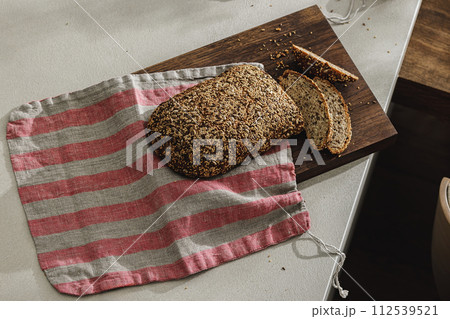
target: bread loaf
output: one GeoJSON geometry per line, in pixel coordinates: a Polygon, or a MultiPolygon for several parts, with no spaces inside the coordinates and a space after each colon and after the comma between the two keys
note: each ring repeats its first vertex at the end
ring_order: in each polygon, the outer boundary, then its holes
{"type": "MultiPolygon", "coordinates": [[[[209,177],[225,173],[243,161],[250,153],[241,139],[248,139],[253,145],[262,140],[262,145],[258,153],[266,151],[270,148],[270,139],[286,138],[301,132],[303,125],[302,117],[296,105],[272,77],[257,67],[249,65],[239,65],[231,68],[215,78],[203,82],[175,96],[158,106],[149,119],[148,126],[150,133],[157,132],[164,136],[170,136],[170,140],[155,151],[156,155],[163,156],[167,147],[171,147],[171,160],[167,165],[177,172],[190,177],[209,177]],[[207,160],[204,155],[216,154],[218,145],[205,146],[201,147],[200,165],[196,165],[194,158],[194,141],[200,139],[219,140],[223,145],[223,156],[215,160],[207,160]],[[236,158],[230,158],[230,143],[236,139],[236,158]]],[[[160,139],[154,139],[151,143],[155,143],[160,139]]]]}
{"type": "Polygon", "coordinates": [[[308,138],[314,142],[315,146],[319,151],[326,147],[331,138],[331,133],[332,121],[328,110],[328,106],[324,96],[318,86],[309,78],[297,72],[287,69],[279,79],[281,86],[285,89],[287,93],[295,102],[297,106],[298,106],[303,117],[305,130],[308,138]]]}
{"type": "Polygon", "coordinates": [[[315,54],[299,46],[293,45],[292,48],[295,58],[298,64],[301,68],[303,72],[305,72],[312,77],[317,76],[328,80],[332,82],[352,82],[358,80],[357,76],[345,70],[315,54]]]}
{"type": "Polygon", "coordinates": [[[332,123],[331,132],[331,138],[327,146],[331,153],[338,154],[342,153],[347,147],[350,142],[352,134],[351,124],[351,120],[348,112],[348,108],[340,92],[328,81],[315,76],[314,81],[323,93],[326,99],[332,123]]]}

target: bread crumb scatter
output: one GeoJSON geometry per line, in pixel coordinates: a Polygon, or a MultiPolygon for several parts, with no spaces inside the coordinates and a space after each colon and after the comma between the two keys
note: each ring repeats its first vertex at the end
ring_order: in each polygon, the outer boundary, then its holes
{"type": "Polygon", "coordinates": [[[279,32],[280,30],[281,32],[281,28],[278,27],[274,29],[279,32]]]}
{"type": "Polygon", "coordinates": [[[359,90],[360,88],[358,85],[357,89],[359,90]]]}
{"type": "Polygon", "coordinates": [[[364,23],[361,24],[364,26],[366,26],[366,24],[364,23]]]}
{"type": "Polygon", "coordinates": [[[288,65],[285,65],[283,61],[279,61],[275,64],[277,65],[276,67],[277,71],[279,69],[284,69],[288,67],[288,65]]]}
{"type": "Polygon", "coordinates": [[[238,37],[237,41],[240,42],[241,41],[238,37]]]}
{"type": "Polygon", "coordinates": [[[311,30],[310,34],[312,35],[313,33],[311,30]]]}
{"type": "Polygon", "coordinates": [[[390,54],[390,51],[388,49],[387,53],[390,54]]]}
{"type": "Polygon", "coordinates": [[[266,30],[264,28],[260,30],[263,32],[266,30]]]}

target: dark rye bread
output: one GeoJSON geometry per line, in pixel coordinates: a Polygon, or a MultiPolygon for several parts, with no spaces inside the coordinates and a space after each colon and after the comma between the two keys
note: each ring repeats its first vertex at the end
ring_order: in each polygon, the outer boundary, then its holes
{"type": "Polygon", "coordinates": [[[324,96],[318,86],[309,78],[297,72],[287,69],[279,79],[281,86],[285,89],[287,93],[295,102],[303,116],[305,130],[307,135],[308,139],[313,140],[316,148],[320,150],[326,147],[331,138],[331,133],[332,121],[328,110],[328,106],[324,96]]]}
{"type": "Polygon", "coordinates": [[[336,154],[342,153],[347,147],[350,142],[352,134],[351,121],[347,106],[344,99],[339,91],[328,81],[319,77],[315,77],[313,80],[323,93],[326,99],[332,123],[331,133],[331,139],[327,146],[331,153],[336,154]]]}
{"type": "MultiPolygon", "coordinates": [[[[155,152],[158,156],[163,156],[167,147],[171,146],[171,160],[167,165],[177,172],[190,177],[209,177],[225,173],[242,162],[250,153],[241,139],[247,139],[254,145],[262,139],[263,146],[258,150],[260,154],[270,148],[270,139],[281,139],[300,133],[303,126],[303,121],[296,105],[285,93],[279,84],[268,74],[257,67],[249,65],[239,65],[233,67],[216,77],[205,81],[176,95],[169,100],[158,106],[149,119],[148,126],[150,133],[157,132],[164,136],[170,136],[171,140],[159,148],[155,152]],[[195,139],[213,139],[220,140],[223,145],[223,159],[207,160],[203,155],[216,154],[216,146],[205,146],[201,147],[200,165],[194,165],[193,144],[195,139]],[[229,161],[229,140],[236,140],[236,157],[234,163],[229,161]]],[[[155,143],[160,139],[154,139],[151,144],[155,143]]]]}
{"type": "Polygon", "coordinates": [[[312,77],[317,76],[328,80],[332,82],[352,82],[360,79],[355,75],[345,70],[315,54],[299,46],[293,45],[292,50],[298,64],[302,69],[303,72],[307,71],[306,73],[312,77]]]}

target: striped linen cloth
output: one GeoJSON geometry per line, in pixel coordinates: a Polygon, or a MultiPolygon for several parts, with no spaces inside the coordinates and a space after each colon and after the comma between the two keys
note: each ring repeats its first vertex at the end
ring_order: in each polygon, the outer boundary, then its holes
{"type": "MultiPolygon", "coordinates": [[[[232,65],[208,67],[156,73],[149,75],[127,75],[109,80],[79,91],[25,104],[12,111],[7,128],[7,138],[19,193],[35,245],[40,265],[51,284],[60,292],[75,295],[93,294],[120,287],[138,285],[181,278],[219,265],[273,245],[304,232],[310,227],[310,220],[300,193],[297,188],[290,146],[278,146],[261,156],[267,165],[261,166],[253,159],[249,165],[238,167],[226,174],[215,178],[195,180],[180,176],[167,167],[158,168],[155,163],[151,174],[126,165],[126,142],[141,132],[155,107],[185,89],[221,73],[232,65]],[[294,222],[286,212],[296,218],[294,222]]],[[[147,163],[145,156],[138,159],[133,151],[133,162],[147,163]]]]}

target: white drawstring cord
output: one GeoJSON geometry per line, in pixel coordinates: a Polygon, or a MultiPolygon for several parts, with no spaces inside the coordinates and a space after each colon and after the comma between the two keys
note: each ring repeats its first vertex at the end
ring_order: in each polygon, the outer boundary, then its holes
{"type": "MultiPolygon", "coordinates": [[[[334,271],[333,276],[333,287],[338,290],[341,297],[345,299],[348,295],[349,292],[341,287],[338,276],[344,264],[346,257],[345,253],[344,253],[334,246],[325,243],[318,237],[308,230],[306,230],[294,219],[292,215],[283,208],[277,201],[273,199],[272,195],[266,190],[253,178],[252,179],[274,202],[292,219],[292,220],[303,232],[308,234],[318,246],[327,251],[327,254],[333,254],[338,255],[338,260],[334,262],[338,265],[337,266],[334,271]]],[[[300,207],[301,211],[305,211],[305,201],[300,202],[300,207]]]]}
{"type": "Polygon", "coordinates": [[[344,24],[350,22],[357,14],[360,11],[366,7],[365,0],[362,0],[362,5],[360,5],[353,13],[353,9],[355,2],[355,0],[351,0],[350,6],[348,11],[346,15],[342,17],[335,16],[327,17],[327,20],[335,24],[344,24]]]}
{"type": "Polygon", "coordinates": [[[336,262],[337,266],[334,271],[333,276],[333,280],[332,280],[334,288],[338,289],[340,296],[345,299],[348,295],[348,290],[344,290],[340,284],[338,276],[344,264],[346,257],[345,253],[344,253],[334,246],[324,243],[320,238],[316,236],[308,230],[306,232],[313,240],[317,245],[321,247],[329,253],[334,254],[338,256],[338,260],[336,262]]]}

